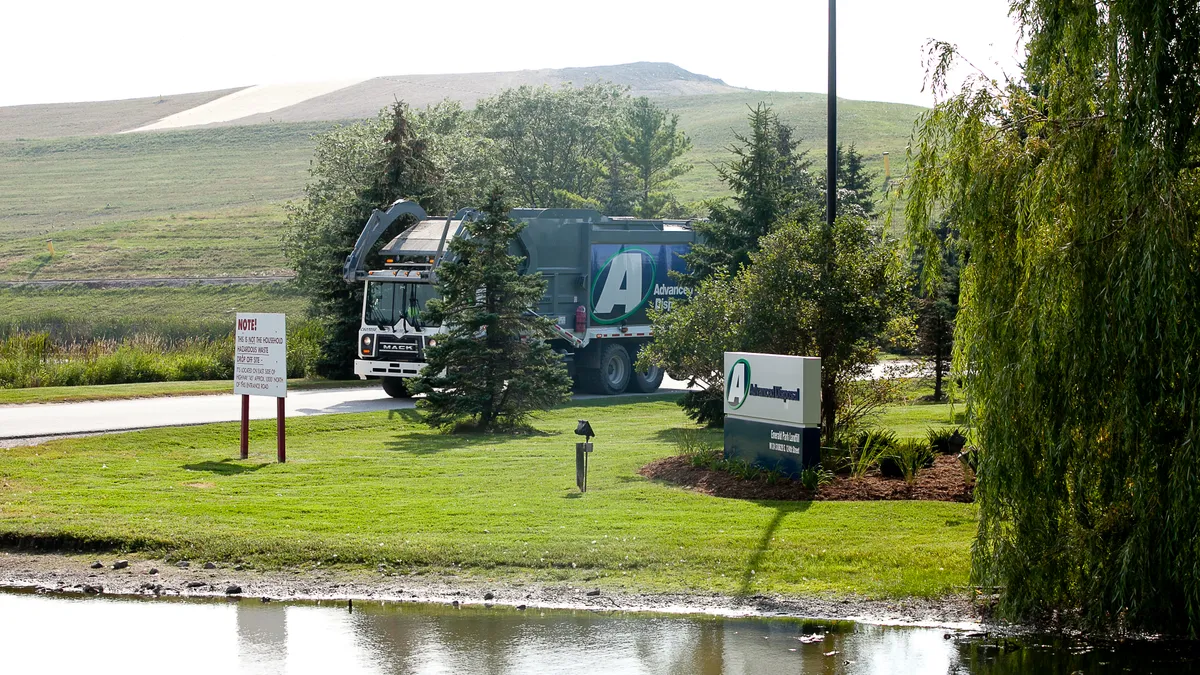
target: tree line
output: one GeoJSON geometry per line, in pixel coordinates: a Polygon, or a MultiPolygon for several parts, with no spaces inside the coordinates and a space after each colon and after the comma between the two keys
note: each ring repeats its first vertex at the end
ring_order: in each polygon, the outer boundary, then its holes
{"type": "Polygon", "coordinates": [[[860,410],[864,391],[854,382],[873,362],[889,334],[910,330],[918,301],[900,248],[872,219],[879,194],[878,175],[868,172],[856,148],[838,148],[838,207],[845,215],[831,231],[818,227],[823,218],[826,177],[815,172],[792,127],[764,103],[748,111],[748,131],[735,133],[728,160],[715,167],[732,196],[683,206],[674,195],[675,180],[692,168],[685,156],[691,145],[676,115],[645,98],[634,98],[610,83],[579,88],[518,87],[480,101],[473,111],[450,100],[415,111],[399,102],[372,120],[337,128],[319,137],[305,201],[290,207],[286,251],[326,328],[318,371],[325,376],[345,376],[352,371],[363,289],[341,281],[341,264],[372,211],[402,197],[418,201],[429,213],[447,213],[463,206],[501,203],[548,207],[590,207],[612,215],[651,217],[703,215],[695,225],[700,239],[688,259],[690,273],[680,281],[697,289],[696,301],[675,317],[657,316],[658,346],[646,349],[646,362],[704,385],[702,392],[687,395],[681,404],[697,420],[720,425],[721,353],[731,349],[822,356],[828,375],[822,386],[829,438],[851,423],[847,411],[860,410]],[[728,313],[718,326],[711,312],[728,313]]]}

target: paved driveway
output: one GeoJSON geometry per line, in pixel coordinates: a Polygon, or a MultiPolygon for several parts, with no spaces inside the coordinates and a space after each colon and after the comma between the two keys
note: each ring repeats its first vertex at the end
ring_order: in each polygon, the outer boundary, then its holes
{"type": "MultiPolygon", "coordinates": [[[[240,396],[227,395],[182,396],[87,402],[8,405],[0,406],[0,439],[29,438],[232,421],[240,420],[240,396]]],[[[285,409],[287,417],[395,410],[415,407],[412,399],[392,399],[378,387],[292,391],[286,398],[285,409]]],[[[250,419],[275,418],[276,402],[274,398],[251,396],[250,419]]],[[[686,383],[666,378],[660,391],[684,391],[686,383]]],[[[597,398],[591,395],[575,395],[576,399],[597,398]]]]}

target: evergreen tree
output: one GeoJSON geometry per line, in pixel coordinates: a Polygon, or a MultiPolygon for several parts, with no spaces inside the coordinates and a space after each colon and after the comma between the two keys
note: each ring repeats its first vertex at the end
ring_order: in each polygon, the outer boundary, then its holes
{"type": "Polygon", "coordinates": [[[852,143],[848,150],[844,151],[840,143],[838,149],[838,163],[839,173],[838,184],[839,190],[838,201],[839,205],[856,207],[869,217],[874,213],[876,204],[874,196],[877,190],[878,173],[867,171],[863,162],[863,158],[852,143]]]}
{"type": "Polygon", "coordinates": [[[816,217],[816,191],[808,171],[809,163],[804,152],[798,152],[791,127],[780,121],[768,104],[761,103],[749,114],[750,132],[748,136],[735,134],[736,141],[729,149],[734,156],[729,162],[717,168],[718,175],[733,193],[732,203],[716,203],[711,208],[709,221],[697,223],[696,228],[701,237],[686,257],[691,270],[687,278],[692,284],[721,270],[732,277],[749,261],[751,253],[757,250],[759,240],[780,223],[790,220],[808,221],[816,217]]]}
{"type": "MultiPolygon", "coordinates": [[[[942,256],[940,276],[929,283],[919,286],[916,298],[917,310],[917,352],[927,360],[933,374],[934,386],[933,401],[945,400],[944,383],[950,369],[954,340],[954,330],[959,304],[961,262],[964,257],[956,231],[949,226],[948,220],[944,219],[936,229],[942,256]]],[[[916,266],[923,267],[923,256],[927,253],[922,249],[917,249],[916,266]]]]}
{"type": "Polygon", "coordinates": [[[469,222],[448,245],[449,257],[439,266],[437,286],[440,297],[427,303],[427,321],[444,325],[448,332],[426,351],[427,365],[412,383],[410,391],[427,395],[418,405],[429,425],[441,428],[471,419],[480,430],[521,425],[534,409],[545,409],[569,399],[571,381],[562,358],[549,345],[553,320],[530,313],[546,291],[547,282],[538,274],[520,274],[521,257],[508,253],[523,224],[510,219],[500,191],[492,191],[481,219],[469,222]]]}
{"type": "Polygon", "coordinates": [[[691,142],[683,132],[678,130],[678,115],[666,112],[644,96],[633,100],[624,110],[622,124],[618,126],[614,142],[615,154],[628,169],[633,186],[632,213],[641,218],[658,218],[670,201],[675,179],[691,170],[692,166],[680,158],[691,149],[691,142]]]}
{"type": "Polygon", "coordinates": [[[609,153],[606,160],[603,178],[603,188],[604,192],[601,207],[602,212],[607,215],[616,216],[628,216],[633,214],[636,189],[634,177],[630,168],[615,151],[609,153]]]}
{"type": "MultiPolygon", "coordinates": [[[[858,153],[853,143],[847,151],[840,142],[837,147],[838,185],[838,193],[837,198],[839,215],[850,210],[869,217],[874,214],[876,205],[875,196],[877,189],[878,173],[867,170],[863,162],[863,156],[858,153]]],[[[827,181],[823,171],[818,181],[818,189],[820,193],[822,219],[824,211],[824,197],[827,181]]]]}
{"type": "MultiPolygon", "coordinates": [[[[341,268],[374,208],[385,208],[400,197],[417,200],[427,211],[441,208],[438,198],[441,175],[428,158],[424,140],[414,133],[406,104],[399,102],[373,120],[337,128],[319,137],[303,202],[288,207],[288,225],[284,240],[284,252],[296,274],[296,284],[309,296],[312,316],[323,324],[323,337],[315,369],[319,375],[335,378],[352,376],[363,300],[363,286],[344,282],[341,268]]],[[[412,223],[402,219],[391,227],[394,233],[412,223]]],[[[385,235],[376,246],[380,247],[389,239],[385,235]]]]}
{"type": "MultiPolygon", "coordinates": [[[[973,581],[1001,589],[997,613],[1004,618],[1035,619],[1054,616],[1105,631],[1128,629],[1200,635],[1200,494],[1195,479],[1200,460],[1200,141],[1200,5],[1193,0],[1151,0],[1107,3],[1017,0],[1010,4],[1027,40],[1023,79],[1013,82],[976,79],[923,115],[910,148],[906,217],[910,234],[932,251],[940,245],[928,226],[939,213],[950,212],[970,249],[957,324],[956,369],[963,372],[973,418],[972,443],[978,450],[979,532],[973,548],[973,581]]],[[[934,92],[942,96],[955,51],[948,45],[935,45],[934,92]]],[[[926,280],[937,280],[941,256],[928,255],[926,280]]]]}

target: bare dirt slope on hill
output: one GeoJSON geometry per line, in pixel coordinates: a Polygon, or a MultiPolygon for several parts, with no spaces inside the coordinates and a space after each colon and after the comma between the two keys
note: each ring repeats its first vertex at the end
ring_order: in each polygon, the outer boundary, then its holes
{"type": "Polygon", "coordinates": [[[239,91],[240,87],[223,90],[111,101],[38,104],[0,107],[0,141],[21,138],[49,138],[111,134],[151,123],[163,118],[239,91]]]}
{"type": "Polygon", "coordinates": [[[226,123],[241,125],[258,123],[358,119],[372,117],[395,100],[404,100],[416,109],[448,98],[460,101],[467,107],[473,106],[478,99],[493,95],[505,89],[524,85],[556,87],[569,82],[578,86],[606,80],[629,88],[634,96],[662,97],[742,92],[746,90],[727,85],[721,80],[693,73],[672,64],[643,62],[623,65],[485,73],[388,76],[376,78],[267,113],[245,117],[226,123]]]}

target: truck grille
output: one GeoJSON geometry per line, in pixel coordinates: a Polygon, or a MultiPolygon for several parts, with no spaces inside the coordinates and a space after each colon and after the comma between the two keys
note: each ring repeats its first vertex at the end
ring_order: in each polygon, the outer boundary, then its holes
{"type": "Polygon", "coordinates": [[[377,334],[375,352],[373,358],[377,360],[404,361],[423,361],[423,352],[421,338],[409,335],[403,336],[393,336],[385,334],[377,334]]]}

